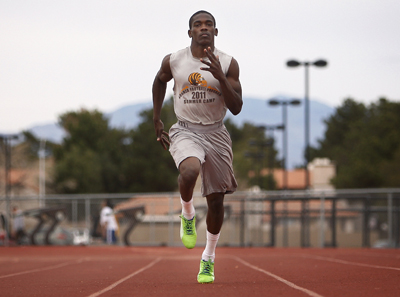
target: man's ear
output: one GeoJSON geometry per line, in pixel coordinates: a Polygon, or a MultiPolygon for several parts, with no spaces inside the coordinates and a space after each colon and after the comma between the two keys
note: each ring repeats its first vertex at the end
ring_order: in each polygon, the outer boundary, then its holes
{"type": "Polygon", "coordinates": [[[218,30],[219,29],[215,28],[215,32],[214,35],[217,36],[218,36],[218,30]]]}
{"type": "Polygon", "coordinates": [[[192,33],[190,29],[189,28],[188,33],[189,38],[192,38],[192,33]]]}

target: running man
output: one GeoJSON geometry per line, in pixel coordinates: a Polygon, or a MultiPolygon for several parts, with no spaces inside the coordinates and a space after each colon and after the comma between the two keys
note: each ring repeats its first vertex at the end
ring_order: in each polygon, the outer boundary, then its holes
{"type": "Polygon", "coordinates": [[[199,283],[214,283],[214,269],[215,251],[219,237],[224,217],[224,196],[235,191],[237,186],[232,167],[233,156],[230,136],[223,123],[228,108],[232,114],[236,115],[242,110],[242,92],[239,77],[239,67],[237,62],[234,58],[215,48],[214,39],[218,34],[215,19],[208,11],[198,11],[190,17],[188,34],[191,39],[191,45],[164,58],[153,84],[153,118],[157,139],[165,150],[170,145],[169,150],[179,171],[178,184],[181,197],[182,210],[181,221],[181,238],[184,245],[190,249],[195,246],[197,238],[195,223],[196,219],[193,201],[193,193],[197,178],[201,173],[202,183],[201,188],[202,194],[207,200],[208,210],[206,220],[207,227],[206,246],[200,261],[200,269],[197,279],[199,283]],[[164,131],[164,125],[160,117],[162,106],[166,92],[167,83],[174,78],[174,110],[179,121],[172,126],[169,132],[164,131]]]}

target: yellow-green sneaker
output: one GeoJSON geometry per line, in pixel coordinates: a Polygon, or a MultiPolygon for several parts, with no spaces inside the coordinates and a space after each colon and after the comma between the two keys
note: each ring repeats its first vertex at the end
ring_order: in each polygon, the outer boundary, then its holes
{"type": "Polygon", "coordinates": [[[180,217],[181,218],[181,222],[180,235],[182,242],[186,248],[191,249],[195,247],[197,239],[197,234],[195,226],[196,215],[191,220],[187,220],[182,214],[180,217]]]}
{"type": "Polygon", "coordinates": [[[198,274],[197,279],[199,283],[213,283],[215,279],[214,272],[214,262],[211,261],[211,258],[209,261],[201,260],[200,265],[200,270],[198,274]]]}

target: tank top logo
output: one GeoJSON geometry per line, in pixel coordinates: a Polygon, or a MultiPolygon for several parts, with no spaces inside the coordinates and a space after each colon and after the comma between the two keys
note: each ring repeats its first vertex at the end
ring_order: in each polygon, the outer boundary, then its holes
{"type": "Polygon", "coordinates": [[[200,86],[207,87],[207,81],[202,77],[200,73],[196,72],[195,73],[191,73],[188,78],[189,83],[194,86],[200,86]]]}
{"type": "MultiPolygon", "coordinates": [[[[179,93],[179,99],[185,95],[188,96],[191,92],[191,99],[197,100],[198,99],[205,99],[207,98],[206,94],[208,93],[212,93],[221,96],[221,92],[217,89],[210,86],[209,87],[207,82],[201,74],[197,72],[192,72],[188,77],[188,81],[190,84],[189,86],[185,86],[179,93]]],[[[208,99],[207,102],[202,102],[204,103],[208,103],[208,99]]],[[[214,98],[213,103],[215,100],[214,98]]]]}

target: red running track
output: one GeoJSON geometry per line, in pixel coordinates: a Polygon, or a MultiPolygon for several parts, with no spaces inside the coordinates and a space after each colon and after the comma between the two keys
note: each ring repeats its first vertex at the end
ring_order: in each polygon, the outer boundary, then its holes
{"type": "Polygon", "coordinates": [[[218,247],[215,268],[216,279],[214,284],[198,284],[196,280],[202,248],[190,250],[183,248],[151,247],[12,247],[0,249],[0,296],[72,296],[76,297],[115,296],[155,296],[159,297],[180,296],[253,296],[342,296],[400,296],[400,250],[390,249],[312,249],[234,248],[218,247]]]}

